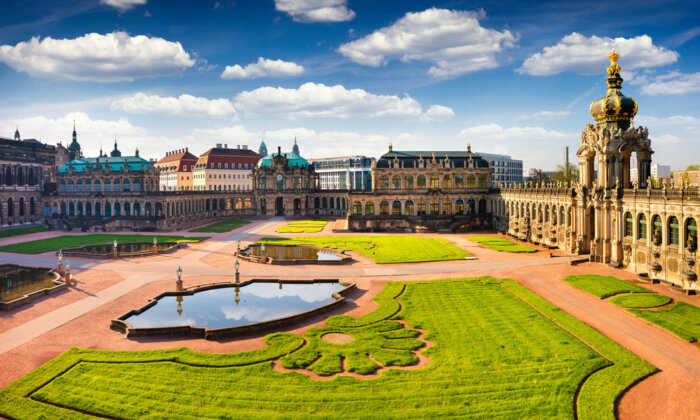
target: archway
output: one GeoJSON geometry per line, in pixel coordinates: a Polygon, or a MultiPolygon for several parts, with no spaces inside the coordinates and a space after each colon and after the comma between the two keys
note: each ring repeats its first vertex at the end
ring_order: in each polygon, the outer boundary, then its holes
{"type": "Polygon", "coordinates": [[[276,198],[275,203],[275,214],[278,216],[284,215],[284,200],[282,196],[276,198]]]}

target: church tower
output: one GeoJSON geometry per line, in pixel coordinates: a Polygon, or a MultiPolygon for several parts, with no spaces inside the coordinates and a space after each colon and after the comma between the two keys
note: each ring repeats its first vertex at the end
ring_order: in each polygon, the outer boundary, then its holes
{"type": "Polygon", "coordinates": [[[14,132],[14,138],[16,141],[20,141],[20,134],[18,129],[18,125],[16,128],[15,134],[14,132]]]}
{"type": "Polygon", "coordinates": [[[297,142],[296,136],[295,135],[294,144],[292,149],[292,153],[296,154],[296,155],[300,156],[300,153],[299,148],[297,142]]]}
{"type": "Polygon", "coordinates": [[[68,148],[69,154],[69,160],[73,160],[82,156],[81,151],[81,147],[77,141],[77,134],[75,126],[75,120],[74,123],[74,129],[72,133],[72,141],[68,148]]]}
{"type": "Polygon", "coordinates": [[[266,145],[264,141],[265,140],[262,140],[259,149],[258,154],[264,157],[268,155],[268,153],[266,145]]]}

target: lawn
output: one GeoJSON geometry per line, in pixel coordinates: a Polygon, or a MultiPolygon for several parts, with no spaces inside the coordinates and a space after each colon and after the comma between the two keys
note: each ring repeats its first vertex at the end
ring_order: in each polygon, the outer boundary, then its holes
{"type": "Polygon", "coordinates": [[[579,289],[587,292],[602,299],[611,296],[622,293],[638,293],[653,292],[650,290],[642,287],[619,279],[615,277],[590,274],[584,275],[571,275],[564,278],[564,281],[579,289]]]}
{"type": "Polygon", "coordinates": [[[214,223],[207,226],[193,229],[190,230],[190,232],[210,232],[217,233],[228,232],[250,223],[250,221],[233,219],[231,220],[227,220],[214,223]]]}
{"type": "Polygon", "coordinates": [[[668,304],[671,300],[671,298],[667,296],[650,293],[646,293],[640,294],[636,293],[634,294],[628,294],[615,296],[610,299],[610,302],[615,305],[630,308],[652,308],[668,304]]]}
{"type": "Polygon", "coordinates": [[[678,302],[666,308],[655,310],[649,310],[627,309],[634,315],[660,327],[668,331],[689,342],[694,342],[700,339],[700,308],[683,302],[678,302]]]}
{"type": "Polygon", "coordinates": [[[301,221],[294,221],[289,223],[285,226],[278,229],[277,228],[277,232],[282,233],[314,233],[321,232],[324,228],[327,223],[327,220],[303,220],[301,221]]]}
{"type": "Polygon", "coordinates": [[[378,310],[357,319],[346,316],[329,317],[327,329],[369,338],[361,345],[338,344],[306,349],[321,332],[311,328],[306,335],[309,345],[293,333],[278,333],[266,336],[266,348],[238,354],[201,354],[184,348],[130,353],[73,348],[0,391],[0,415],[12,418],[83,418],[90,414],[115,418],[299,418],[313,416],[325,418],[426,418],[449,417],[490,418],[614,418],[614,404],[618,395],[637,380],[654,372],[655,368],[512,280],[480,278],[422,282],[392,283],[376,298],[378,310]],[[282,373],[271,369],[270,361],[280,359],[288,365],[310,356],[289,359],[307,350],[317,359],[299,365],[327,374],[353,366],[362,374],[371,372],[373,360],[391,367],[412,361],[400,356],[384,357],[383,350],[413,351],[416,347],[414,328],[426,329],[425,339],[434,345],[422,351],[430,360],[427,366],[415,370],[386,369],[377,378],[361,380],[343,375],[327,381],[314,380],[299,372],[282,373]],[[397,328],[391,316],[407,322],[408,328],[397,328]],[[349,360],[359,354],[364,360],[349,360]]]}
{"type": "Polygon", "coordinates": [[[27,234],[31,233],[42,232],[49,230],[42,226],[25,226],[27,227],[22,227],[6,229],[0,230],[0,238],[27,234]]]}
{"type": "MultiPolygon", "coordinates": [[[[31,254],[37,254],[55,250],[78,246],[111,243],[116,239],[119,243],[136,242],[151,242],[153,239],[153,235],[122,235],[100,234],[89,234],[87,235],[69,235],[43,239],[7,245],[0,247],[0,251],[5,252],[11,252],[31,254]]],[[[178,236],[156,235],[159,242],[199,242],[209,238],[198,236],[190,237],[178,236]]]]}
{"type": "Polygon", "coordinates": [[[306,237],[302,236],[293,238],[262,238],[259,242],[287,244],[306,244],[334,249],[360,252],[364,256],[373,260],[377,263],[394,263],[417,262],[452,260],[460,260],[472,255],[445,240],[440,238],[429,238],[406,236],[358,236],[306,237]]]}
{"type": "Polygon", "coordinates": [[[530,253],[537,252],[536,249],[516,243],[504,238],[493,236],[471,236],[466,239],[476,242],[496,251],[516,253],[530,253]]]}

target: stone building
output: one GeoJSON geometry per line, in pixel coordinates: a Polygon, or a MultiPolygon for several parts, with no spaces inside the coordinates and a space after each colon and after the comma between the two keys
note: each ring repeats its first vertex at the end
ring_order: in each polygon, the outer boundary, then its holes
{"type": "Polygon", "coordinates": [[[469,145],[465,152],[396,151],[390,146],[389,151],[378,160],[372,169],[372,189],[368,191],[351,191],[348,198],[352,210],[348,219],[348,228],[359,230],[389,230],[414,231],[448,229],[452,231],[480,226],[490,226],[491,221],[487,214],[491,212],[489,197],[492,184],[492,169],[487,160],[472,152],[469,145]]]}
{"type": "Polygon", "coordinates": [[[610,55],[611,64],[608,68],[607,91],[605,96],[591,105],[591,113],[597,124],[588,124],[582,133],[578,151],[580,179],[577,185],[557,185],[550,183],[539,183],[527,185],[510,185],[500,189],[497,199],[502,201],[507,213],[500,228],[519,238],[577,254],[589,254],[591,260],[631,270],[643,278],[661,281],[690,292],[697,292],[697,222],[700,217],[700,196],[697,189],[687,188],[687,182],[678,189],[664,183],[661,188],[651,188],[651,140],[647,129],[633,126],[633,119],[637,112],[637,102],[621,93],[622,80],[617,62],[619,55],[613,51],[610,55]],[[635,162],[639,180],[631,178],[630,162],[635,162]],[[596,177],[593,166],[597,163],[596,177]]]}

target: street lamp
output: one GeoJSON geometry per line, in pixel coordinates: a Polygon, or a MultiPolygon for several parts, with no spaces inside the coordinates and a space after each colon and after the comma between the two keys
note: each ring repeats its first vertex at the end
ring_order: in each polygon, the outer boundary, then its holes
{"type": "Polygon", "coordinates": [[[158,245],[158,242],[157,237],[154,236],[153,241],[153,243],[154,247],[158,245]]]}
{"type": "Polygon", "coordinates": [[[118,243],[116,239],[114,239],[113,244],[113,256],[116,258],[118,255],[118,243]]]}
{"type": "Polygon", "coordinates": [[[63,257],[62,251],[63,250],[59,249],[58,258],[58,270],[60,274],[63,274],[63,261],[62,263],[63,257]]]}
{"type": "Polygon", "coordinates": [[[70,263],[69,261],[70,260],[66,260],[66,269],[65,282],[67,285],[71,285],[70,263]]]}
{"type": "Polygon", "coordinates": [[[177,291],[182,291],[183,289],[182,285],[183,287],[182,278],[181,280],[183,270],[182,269],[179,265],[178,268],[176,271],[177,275],[177,279],[176,286],[177,291]]]}
{"type": "Polygon", "coordinates": [[[240,277],[239,268],[240,264],[237,258],[234,265],[235,267],[235,282],[238,283],[239,283],[239,275],[240,277]]]}
{"type": "Polygon", "coordinates": [[[240,252],[240,246],[241,242],[239,238],[237,241],[237,253],[240,252]]]}

